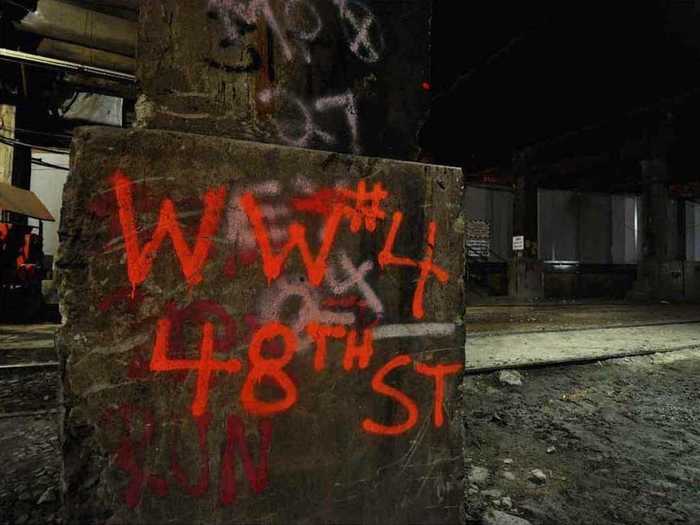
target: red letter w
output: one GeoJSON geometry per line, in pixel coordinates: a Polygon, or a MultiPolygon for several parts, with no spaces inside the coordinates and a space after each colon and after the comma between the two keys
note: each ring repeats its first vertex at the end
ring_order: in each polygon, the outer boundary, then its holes
{"type": "Polygon", "coordinates": [[[263,264],[263,270],[269,282],[279,277],[285,262],[292,252],[295,246],[299,249],[311,285],[318,286],[322,283],[327,267],[327,260],[336,237],[340,222],[345,212],[342,203],[335,203],[324,225],[322,242],[317,257],[313,256],[306,240],[306,232],[305,227],[295,222],[288,227],[289,240],[286,245],[282,247],[278,254],[273,253],[268,231],[264,224],[263,217],[257,202],[252,193],[248,192],[240,198],[240,204],[246,214],[251,225],[260,250],[263,264]]]}
{"type": "Polygon", "coordinates": [[[132,286],[132,295],[137,286],[145,281],[150,272],[155,256],[166,236],[170,236],[183,273],[188,284],[195,285],[202,281],[201,271],[207,260],[212,243],[211,238],[218,229],[225,201],[226,189],[222,187],[211,189],[203,196],[204,209],[193,251],[189,248],[177,219],[177,213],[172,199],[164,199],[161,205],[158,221],[151,240],[140,249],[135,220],[131,180],[118,169],[111,179],[118,207],[120,221],[126,248],[128,276],[132,286]]]}

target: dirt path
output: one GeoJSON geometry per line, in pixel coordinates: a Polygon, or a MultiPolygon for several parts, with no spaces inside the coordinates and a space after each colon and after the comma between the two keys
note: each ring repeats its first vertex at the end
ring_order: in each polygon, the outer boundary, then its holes
{"type": "Polygon", "coordinates": [[[480,523],[485,510],[492,508],[525,518],[534,524],[627,524],[700,523],[700,351],[688,350],[584,365],[551,367],[522,371],[523,386],[505,385],[499,381],[499,373],[466,377],[464,386],[467,445],[465,452],[467,473],[471,479],[467,484],[468,523],[480,523]],[[540,469],[547,480],[537,480],[532,469],[540,469]]]}
{"type": "Polygon", "coordinates": [[[58,523],[59,505],[60,450],[58,432],[58,419],[56,415],[0,417],[0,462],[2,475],[0,477],[0,524],[49,524],[58,523]]]}

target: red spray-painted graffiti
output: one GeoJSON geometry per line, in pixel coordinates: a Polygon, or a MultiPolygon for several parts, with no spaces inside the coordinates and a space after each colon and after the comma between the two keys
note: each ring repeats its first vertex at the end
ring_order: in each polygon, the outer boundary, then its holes
{"type": "Polygon", "coordinates": [[[433,253],[436,240],[436,226],[435,222],[430,222],[428,231],[428,235],[425,259],[419,262],[403,257],[398,257],[393,254],[393,250],[397,233],[404,215],[400,212],[395,212],[393,216],[391,228],[384,247],[379,256],[379,263],[382,268],[389,265],[415,267],[420,267],[420,274],[414,295],[412,306],[412,310],[413,316],[417,319],[422,319],[424,316],[424,308],[423,303],[426,283],[428,278],[431,273],[435,274],[436,278],[442,283],[447,283],[449,276],[445,270],[433,263],[433,253]]]}
{"type": "MultiPolygon", "coordinates": [[[[207,438],[213,417],[207,413],[193,418],[197,431],[200,456],[200,474],[195,484],[190,482],[177,457],[177,430],[171,436],[170,483],[166,473],[156,474],[143,464],[150,448],[155,447],[156,423],[153,414],[146,409],[124,405],[106,412],[103,424],[120,433],[115,458],[115,465],[130,476],[124,492],[124,499],[128,507],[134,508],[139,505],[146,489],[161,497],[167,495],[174,485],[186,494],[196,497],[202,496],[209,491],[211,481],[209,448],[207,438]],[[141,436],[137,437],[139,426],[141,436]]],[[[259,442],[255,462],[247,441],[244,422],[237,416],[231,414],[226,418],[225,441],[220,461],[219,490],[219,503],[225,506],[235,502],[237,493],[235,475],[236,452],[240,458],[243,472],[253,494],[260,494],[268,485],[269,473],[269,457],[272,440],[272,422],[268,419],[260,419],[258,426],[259,442]]]]}
{"type": "MultiPolygon", "coordinates": [[[[317,188],[302,177],[294,183],[302,194],[288,198],[288,207],[268,202],[283,195],[279,182],[262,183],[242,191],[232,192],[227,210],[228,189],[219,186],[204,192],[199,226],[190,233],[180,223],[174,201],[164,198],[150,240],[141,246],[131,180],[120,170],[110,178],[126,254],[127,278],[132,290],[108,297],[100,304],[103,312],[131,299],[136,309],[145,299],[140,287],[148,280],[166,238],[170,239],[185,283],[191,288],[207,279],[207,268],[222,221],[228,226],[227,240],[242,251],[224,255],[223,276],[228,280],[237,278],[236,264],[253,265],[258,259],[269,287],[261,293],[258,314],[247,313],[241,321],[248,334],[240,339],[247,345],[247,359],[230,355],[237,341],[236,324],[223,306],[211,300],[197,300],[181,309],[170,303],[156,324],[147,372],[163,375],[192,374],[195,380],[190,412],[197,430],[201,469],[196,481],[190,482],[175,453],[178,437],[174,435],[169,480],[146,469],[140,459],[153,442],[154,422],[149,412],[123,408],[110,413],[110,420],[120,417],[123,429],[114,464],[131,475],[124,497],[130,508],[139,504],[146,488],[156,495],[165,495],[174,484],[187,494],[198,497],[209,491],[210,479],[207,437],[211,423],[209,396],[218,376],[240,375],[242,384],[237,403],[248,415],[261,418],[258,432],[260,443],[257,467],[249,453],[242,421],[232,414],[226,421],[226,444],[222,452],[219,494],[220,504],[231,504],[235,500],[234,451],[238,452],[252,491],[257,494],[267,485],[272,426],[268,418],[290,411],[299,401],[300,391],[288,368],[297,355],[312,351],[312,371],[327,374],[330,362],[341,365],[345,373],[359,373],[376,363],[375,341],[386,338],[452,335],[455,325],[444,323],[383,324],[384,306],[370,283],[372,273],[397,267],[419,270],[414,286],[411,311],[416,321],[425,318],[425,295],[431,277],[444,286],[451,277],[436,261],[437,224],[429,220],[422,261],[394,253],[404,218],[403,212],[385,210],[390,194],[380,183],[358,182],[354,190],[341,183],[332,188],[317,188]],[[345,250],[335,246],[340,233],[379,235],[379,225],[389,217],[388,232],[375,259],[356,264],[345,250]],[[183,349],[183,326],[188,322],[200,330],[196,358],[183,349]],[[293,214],[316,216],[318,243],[303,222],[291,219],[293,214]],[[284,272],[289,260],[297,254],[306,274],[298,277],[284,272]],[[301,299],[294,318],[282,318],[293,298],[301,299]],[[134,417],[140,417],[144,430],[138,439],[130,430],[134,417]],[[278,392],[274,399],[261,395],[261,384],[278,392]],[[328,352],[339,344],[345,344],[342,356],[328,352]],[[190,245],[185,236],[195,237],[190,245]]],[[[461,372],[461,363],[424,364],[407,355],[398,355],[376,369],[368,386],[379,398],[388,398],[399,406],[399,421],[382,423],[366,417],[358,426],[371,435],[400,436],[413,429],[421,416],[418,402],[401,389],[388,385],[387,378],[398,369],[407,368],[433,384],[432,420],[435,428],[443,427],[446,379],[461,372]]],[[[147,374],[131,375],[143,381],[147,374]]]]}
{"type": "Polygon", "coordinates": [[[122,228],[126,249],[128,274],[133,290],[147,278],[152,266],[153,260],[163,241],[169,235],[180,263],[183,274],[190,285],[198,284],[202,279],[201,271],[209,255],[212,243],[211,238],[218,229],[225,202],[226,189],[222,187],[208,191],[203,198],[205,208],[193,251],[189,249],[178,221],[176,211],[172,200],[166,198],[161,205],[160,214],[152,239],[140,249],[136,227],[131,189],[132,183],[121,171],[117,171],[111,178],[118,206],[120,223],[122,228]]]}
{"type": "Polygon", "coordinates": [[[213,359],[214,345],[214,325],[209,322],[205,322],[202,328],[202,339],[200,349],[200,356],[198,360],[176,359],[169,359],[168,354],[169,343],[171,328],[171,321],[167,318],[159,320],[156,335],[156,340],[150,365],[151,370],[157,372],[165,372],[187,370],[197,371],[196,394],[191,408],[193,416],[201,416],[204,412],[207,405],[211,374],[215,371],[223,371],[232,374],[241,370],[241,362],[236,358],[226,361],[220,361],[213,359]]]}

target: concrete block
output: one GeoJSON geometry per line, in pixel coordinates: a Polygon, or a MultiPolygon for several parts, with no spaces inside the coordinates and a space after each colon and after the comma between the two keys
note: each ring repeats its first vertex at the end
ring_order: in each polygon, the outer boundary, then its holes
{"type": "Polygon", "coordinates": [[[57,338],[64,370],[65,413],[63,435],[66,522],[124,523],[461,523],[463,478],[461,398],[456,388],[464,365],[462,173],[458,169],[337,154],[163,131],[83,128],[74,139],[72,170],[64,192],[59,259],[56,264],[64,325],[57,338]]]}

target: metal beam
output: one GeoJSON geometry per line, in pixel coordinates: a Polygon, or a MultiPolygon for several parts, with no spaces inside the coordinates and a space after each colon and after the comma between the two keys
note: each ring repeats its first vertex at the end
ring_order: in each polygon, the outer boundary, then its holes
{"type": "Polygon", "coordinates": [[[138,11],[139,0],[79,0],[83,4],[100,7],[110,7],[134,11],[138,11]]]}
{"type": "Polygon", "coordinates": [[[64,71],[87,74],[89,75],[132,83],[136,81],[135,76],[133,75],[112,70],[80,64],[73,62],[41,56],[23,52],[0,48],[0,60],[10,61],[40,67],[64,71]]]}
{"type": "Polygon", "coordinates": [[[75,90],[101,94],[120,97],[126,100],[135,101],[138,95],[135,82],[131,83],[116,81],[100,77],[86,75],[79,73],[67,73],[59,78],[57,82],[69,86],[75,90]]]}
{"type": "Polygon", "coordinates": [[[43,38],[36,49],[36,54],[42,56],[65,60],[70,62],[102,68],[125,73],[133,74],[136,69],[136,62],[133,58],[110,52],[82,46],[54,39],[43,38]]]}

